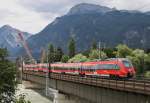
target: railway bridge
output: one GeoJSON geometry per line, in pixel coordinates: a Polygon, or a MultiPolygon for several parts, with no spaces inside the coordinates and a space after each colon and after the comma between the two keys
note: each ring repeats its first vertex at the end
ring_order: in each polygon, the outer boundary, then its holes
{"type": "Polygon", "coordinates": [[[88,103],[150,103],[150,81],[146,80],[115,80],[104,78],[84,77],[83,77],[76,75],[66,74],[54,73],[50,73],[49,76],[46,76],[46,74],[42,72],[35,72],[23,71],[23,79],[29,81],[36,83],[40,85],[44,85],[46,84],[45,80],[48,79],[49,79],[48,86],[49,88],[53,88],[57,90],[62,93],[69,94],[76,96],[77,96],[86,100],[90,102],[88,103]]]}

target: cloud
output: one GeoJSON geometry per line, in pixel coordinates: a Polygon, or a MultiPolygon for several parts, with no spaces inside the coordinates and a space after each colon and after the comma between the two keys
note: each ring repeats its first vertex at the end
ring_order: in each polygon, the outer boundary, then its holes
{"type": "Polygon", "coordinates": [[[115,7],[118,9],[137,10],[146,11],[150,10],[150,0],[0,0],[1,4],[0,2],[0,26],[7,24],[8,24],[14,27],[28,32],[35,33],[39,32],[47,25],[55,19],[56,17],[61,16],[67,13],[71,7],[77,4],[82,3],[91,3],[105,6],[112,7],[110,8],[115,7]]]}
{"type": "Polygon", "coordinates": [[[0,22],[0,26],[2,26],[6,24],[8,24],[18,29],[29,32],[34,33],[36,33],[43,29],[45,26],[53,20],[54,20],[55,16],[56,16],[58,15],[49,14],[48,19],[49,17],[49,20],[45,19],[44,15],[48,15],[47,14],[40,12],[42,13],[37,12],[33,10],[28,9],[24,7],[18,3],[18,0],[3,0],[5,1],[1,1],[0,8],[0,18],[1,16],[0,22]]]}
{"type": "Polygon", "coordinates": [[[150,0],[111,0],[105,4],[111,7],[116,7],[118,9],[135,10],[145,11],[149,11],[150,9],[150,0]]]}
{"type": "Polygon", "coordinates": [[[106,6],[110,7],[114,7],[118,9],[136,10],[146,11],[150,10],[150,0],[18,0],[20,4],[26,8],[31,9],[29,10],[33,10],[37,12],[52,13],[56,15],[62,15],[68,12],[71,7],[77,4],[82,3],[90,3],[106,6]]]}
{"type": "MultiPolygon", "coordinates": [[[[88,3],[93,3],[97,4],[98,3],[97,0],[36,0],[36,2],[32,0],[24,0],[20,1],[20,4],[24,6],[24,7],[28,7],[30,9],[34,10],[38,12],[50,12],[58,14],[63,14],[67,12],[71,7],[77,4],[85,2],[88,3]]],[[[101,3],[105,0],[99,0],[100,4],[101,3]]]]}

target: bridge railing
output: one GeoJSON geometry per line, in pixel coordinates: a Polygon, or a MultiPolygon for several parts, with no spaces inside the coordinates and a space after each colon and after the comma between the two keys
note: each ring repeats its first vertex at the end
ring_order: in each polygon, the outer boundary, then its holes
{"type": "MultiPolygon", "coordinates": [[[[150,81],[148,80],[141,80],[131,79],[127,80],[125,79],[116,79],[102,78],[92,77],[90,76],[82,77],[78,75],[67,74],[55,73],[50,73],[50,78],[53,79],[65,81],[77,83],[93,86],[107,88],[118,90],[131,92],[140,93],[148,95],[150,95],[150,81]]],[[[28,72],[29,71],[23,73],[25,73],[26,74],[38,76],[42,77],[46,77],[46,74],[42,72],[30,72],[32,71],[28,72]]]]}
{"type": "Polygon", "coordinates": [[[122,80],[124,79],[120,80],[118,79],[114,80],[116,79],[103,78],[89,77],[91,76],[87,77],[82,77],[77,75],[63,74],[56,73],[52,73],[51,76],[52,79],[56,79],[72,82],[80,83],[88,85],[97,86],[101,87],[114,89],[127,91],[140,93],[145,94],[146,94],[150,95],[150,81],[144,80],[138,80],[134,79],[130,80],[122,80]]]}

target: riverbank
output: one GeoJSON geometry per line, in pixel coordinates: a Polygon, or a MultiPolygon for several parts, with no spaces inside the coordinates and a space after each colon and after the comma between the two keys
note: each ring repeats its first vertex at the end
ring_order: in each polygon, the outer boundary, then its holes
{"type": "Polygon", "coordinates": [[[30,82],[24,81],[23,82],[23,83],[18,85],[18,89],[16,93],[16,96],[20,96],[18,95],[22,94],[26,96],[26,100],[28,100],[32,103],[52,103],[52,101],[48,98],[45,97],[43,93],[42,95],[43,90],[39,88],[33,88],[32,84],[30,82]]]}

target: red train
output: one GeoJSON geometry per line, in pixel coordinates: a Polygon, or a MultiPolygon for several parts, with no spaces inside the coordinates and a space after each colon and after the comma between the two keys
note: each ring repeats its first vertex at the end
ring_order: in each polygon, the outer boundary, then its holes
{"type": "MultiPolygon", "coordinates": [[[[116,58],[114,59],[108,59],[104,61],[89,62],[77,63],[57,63],[51,64],[51,70],[48,72],[65,73],[80,75],[84,75],[101,76],[118,77],[131,77],[135,76],[135,70],[131,63],[128,59],[124,58],[116,58]]],[[[24,69],[26,70],[37,71],[45,72],[48,71],[48,64],[32,64],[28,65],[24,65],[24,69]]]]}

